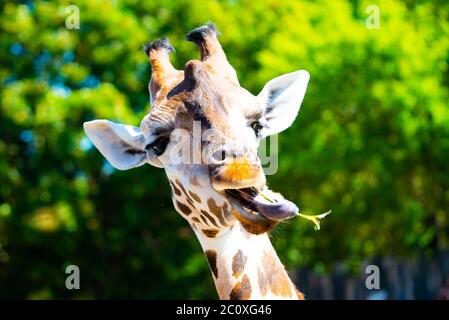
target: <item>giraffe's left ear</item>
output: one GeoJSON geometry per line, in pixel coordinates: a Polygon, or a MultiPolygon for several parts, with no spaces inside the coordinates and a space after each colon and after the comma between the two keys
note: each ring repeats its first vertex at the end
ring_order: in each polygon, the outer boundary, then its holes
{"type": "Polygon", "coordinates": [[[89,138],[95,146],[114,167],[120,170],[125,170],[142,165],[148,160],[147,153],[145,149],[146,143],[145,139],[139,128],[132,126],[119,124],[106,120],[95,120],[93,121],[85,122],[83,126],[86,133],[89,138]]]}
{"type": "Polygon", "coordinates": [[[264,137],[281,132],[291,126],[297,115],[304,97],[307,86],[310,76],[308,72],[304,70],[298,71],[286,74],[273,79],[268,82],[258,96],[266,106],[265,115],[266,125],[261,131],[261,136],[264,137]]]}

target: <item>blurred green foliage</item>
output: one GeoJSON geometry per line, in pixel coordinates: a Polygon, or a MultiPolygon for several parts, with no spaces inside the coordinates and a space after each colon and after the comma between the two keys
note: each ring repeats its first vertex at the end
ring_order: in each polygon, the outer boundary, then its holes
{"type": "Polygon", "coordinates": [[[183,40],[186,32],[210,20],[215,22],[222,34],[220,40],[243,85],[256,94],[270,78],[302,68],[311,72],[310,85],[295,125],[280,136],[279,172],[268,178],[272,188],[298,203],[305,213],[318,213],[332,208],[333,214],[324,221],[320,233],[304,220],[296,219],[280,226],[273,235],[273,241],[287,267],[307,265],[319,272],[328,272],[335,262],[343,262],[347,272],[359,272],[360,261],[376,256],[410,256],[423,251],[430,253],[449,246],[449,71],[449,3],[445,1],[280,1],[276,0],[182,1],[80,1],[80,30],[68,30],[65,26],[69,1],[0,3],[0,298],[217,298],[207,265],[196,239],[187,224],[172,208],[168,183],[162,170],[148,166],[124,172],[115,171],[91,145],[82,131],[82,122],[96,118],[105,118],[136,125],[149,109],[147,86],[150,77],[149,64],[141,49],[143,42],[167,35],[177,50],[172,60],[178,68],[199,54],[193,44],[183,40]],[[81,291],[65,290],[65,267],[74,263],[81,268],[81,291]],[[375,4],[380,8],[380,29],[366,28],[367,6],[375,4]]]}

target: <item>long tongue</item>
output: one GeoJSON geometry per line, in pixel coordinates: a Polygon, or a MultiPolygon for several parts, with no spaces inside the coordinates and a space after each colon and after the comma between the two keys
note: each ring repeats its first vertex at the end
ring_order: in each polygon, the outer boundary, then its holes
{"type": "Polygon", "coordinates": [[[259,213],[269,219],[279,221],[292,218],[296,216],[299,211],[296,205],[292,202],[283,198],[277,199],[277,202],[270,203],[267,201],[260,202],[257,195],[253,202],[257,209],[259,213]]]}
{"type": "Polygon", "coordinates": [[[249,189],[249,188],[242,192],[241,193],[242,197],[253,205],[257,209],[258,213],[271,220],[280,221],[285,219],[289,219],[295,217],[299,211],[296,205],[292,202],[287,200],[278,194],[274,194],[268,190],[260,191],[253,188],[249,189]]]}

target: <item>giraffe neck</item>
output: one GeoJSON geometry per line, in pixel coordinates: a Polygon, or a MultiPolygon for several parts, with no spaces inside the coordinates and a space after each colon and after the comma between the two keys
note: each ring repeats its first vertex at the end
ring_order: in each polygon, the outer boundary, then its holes
{"type": "Polygon", "coordinates": [[[278,257],[266,233],[258,235],[250,234],[237,221],[229,230],[214,238],[209,238],[199,231],[195,231],[210,266],[217,291],[220,299],[237,299],[241,300],[252,299],[303,299],[302,295],[294,286],[278,257]]]}

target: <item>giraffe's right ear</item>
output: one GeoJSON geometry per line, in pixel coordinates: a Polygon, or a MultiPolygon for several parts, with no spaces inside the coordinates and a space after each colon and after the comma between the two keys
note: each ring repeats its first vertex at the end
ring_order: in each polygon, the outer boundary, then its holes
{"type": "Polygon", "coordinates": [[[265,112],[264,116],[267,124],[261,131],[261,136],[264,137],[281,132],[291,126],[297,115],[304,97],[307,86],[310,76],[308,72],[304,70],[300,70],[292,73],[285,74],[271,80],[264,86],[263,90],[259,93],[258,97],[265,106],[265,112]]]}
{"type": "Polygon", "coordinates": [[[89,138],[95,146],[110,163],[116,168],[120,170],[125,170],[142,165],[148,160],[147,151],[145,150],[146,140],[139,128],[132,126],[119,124],[106,120],[95,120],[93,121],[85,122],[83,126],[86,133],[89,138]]]}

